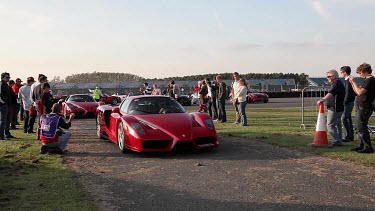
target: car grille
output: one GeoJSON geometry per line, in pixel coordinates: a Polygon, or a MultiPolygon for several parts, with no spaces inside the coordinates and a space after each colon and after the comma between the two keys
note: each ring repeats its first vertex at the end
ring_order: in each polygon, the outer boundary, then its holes
{"type": "Polygon", "coordinates": [[[203,137],[194,139],[194,140],[197,146],[198,145],[204,145],[211,144],[215,144],[215,138],[213,136],[209,136],[207,137],[203,137]]]}
{"type": "Polygon", "coordinates": [[[146,149],[160,149],[168,147],[169,143],[170,145],[170,140],[148,140],[143,143],[143,148],[146,149]]]}

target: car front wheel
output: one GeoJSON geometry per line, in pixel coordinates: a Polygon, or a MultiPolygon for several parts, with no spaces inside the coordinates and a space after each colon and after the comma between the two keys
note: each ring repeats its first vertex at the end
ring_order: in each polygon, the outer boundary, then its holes
{"type": "Polygon", "coordinates": [[[122,123],[120,123],[118,127],[118,144],[119,148],[122,152],[126,152],[125,143],[125,136],[124,127],[122,123]]]}

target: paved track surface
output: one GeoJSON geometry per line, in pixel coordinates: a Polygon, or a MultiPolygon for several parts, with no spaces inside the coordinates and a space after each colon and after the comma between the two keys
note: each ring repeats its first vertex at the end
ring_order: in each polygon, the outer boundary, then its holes
{"type": "Polygon", "coordinates": [[[115,143],[104,140],[98,140],[95,135],[95,119],[81,119],[74,122],[72,128],[73,136],[68,146],[68,152],[65,156],[67,166],[79,174],[78,178],[80,182],[101,210],[375,210],[375,172],[373,168],[297,152],[252,140],[229,137],[220,137],[221,145],[217,149],[205,151],[185,151],[166,153],[156,153],[148,154],[131,152],[122,154],[115,143]]]}

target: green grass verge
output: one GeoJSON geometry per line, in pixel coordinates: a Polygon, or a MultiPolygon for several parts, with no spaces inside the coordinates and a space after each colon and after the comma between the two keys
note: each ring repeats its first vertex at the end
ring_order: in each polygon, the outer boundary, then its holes
{"type": "MultiPolygon", "coordinates": [[[[344,143],[344,146],[331,148],[316,148],[309,146],[313,141],[315,133],[315,122],[317,118],[318,112],[316,108],[305,109],[305,114],[316,114],[316,116],[305,117],[305,121],[306,129],[300,128],[301,124],[301,112],[300,108],[278,108],[274,109],[266,108],[251,108],[249,105],[246,109],[247,117],[249,126],[243,127],[239,125],[232,124],[235,120],[235,114],[233,110],[229,110],[227,113],[227,123],[215,123],[215,125],[219,135],[226,136],[243,137],[248,139],[248,141],[259,141],[280,146],[329,157],[342,160],[346,160],[371,166],[375,166],[375,154],[362,154],[351,151],[349,149],[359,146],[358,140],[350,143],[344,143]]],[[[375,125],[375,118],[371,117],[370,120],[370,125],[375,125]]],[[[330,135],[328,133],[328,139],[330,139],[330,135]]],[[[192,107],[190,111],[194,111],[192,107]]]]}
{"type": "MultiPolygon", "coordinates": [[[[64,166],[62,155],[43,155],[39,154],[41,145],[39,141],[35,140],[36,134],[24,134],[21,129],[11,131],[17,138],[10,141],[0,142],[0,204],[1,210],[98,210],[85,194],[75,178],[76,174],[64,166]]],[[[20,124],[19,128],[23,128],[20,124]]]]}

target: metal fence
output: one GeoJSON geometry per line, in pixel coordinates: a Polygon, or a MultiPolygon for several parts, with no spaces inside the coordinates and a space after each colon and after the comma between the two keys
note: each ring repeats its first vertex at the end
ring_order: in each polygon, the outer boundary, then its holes
{"type": "MultiPolygon", "coordinates": [[[[319,106],[317,105],[317,101],[321,99],[328,93],[329,89],[328,87],[305,87],[302,91],[300,98],[301,98],[301,123],[300,128],[306,129],[306,127],[313,128],[315,129],[319,110],[319,106]]],[[[375,134],[375,123],[373,119],[372,119],[375,114],[375,111],[372,117],[370,117],[369,124],[369,131],[371,135],[375,134]]],[[[355,114],[355,109],[353,109],[352,115],[356,115],[355,114]]],[[[353,117],[353,124],[355,124],[354,116],[353,117]]],[[[355,131],[355,125],[353,125],[355,131]]]]}

